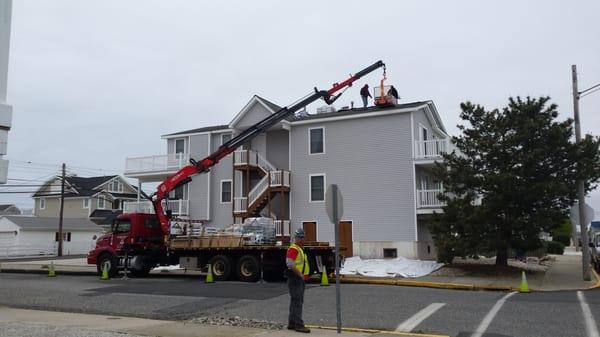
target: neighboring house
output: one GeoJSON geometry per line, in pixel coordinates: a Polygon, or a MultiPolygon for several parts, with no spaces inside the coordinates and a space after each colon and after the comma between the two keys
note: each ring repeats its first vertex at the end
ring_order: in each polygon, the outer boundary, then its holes
{"type": "MultiPolygon", "coordinates": [[[[57,253],[58,245],[58,218],[46,218],[30,216],[2,216],[0,219],[0,256],[52,255],[57,253]]],[[[85,254],[90,250],[93,241],[93,237],[101,235],[102,231],[96,224],[87,219],[79,219],[69,218],[63,220],[63,255],[85,254]]]]}
{"type": "Polygon", "coordinates": [[[20,209],[13,204],[3,204],[5,205],[0,205],[0,215],[21,215],[22,213],[20,209]]]}
{"type": "MultiPolygon", "coordinates": [[[[337,184],[343,194],[344,214],[340,228],[342,245],[347,248],[346,255],[358,255],[364,257],[386,257],[401,256],[426,259],[435,258],[435,251],[428,227],[434,211],[441,212],[442,204],[436,199],[443,187],[432,178],[432,169],[442,153],[452,148],[449,139],[433,101],[394,105],[390,107],[349,108],[312,115],[298,114],[282,121],[224,159],[207,173],[194,176],[192,182],[173,192],[168,205],[176,216],[202,220],[217,228],[242,222],[244,218],[261,215],[275,218],[279,234],[287,234],[299,227],[304,227],[309,241],[334,241],[334,231],[325,211],[325,192],[329,184],[337,184]]],[[[148,157],[127,158],[125,176],[139,179],[140,184],[160,181],[188,163],[190,157],[198,160],[211,153],[236,134],[276,111],[281,107],[255,95],[229,124],[201,128],[165,135],[167,154],[148,157]]],[[[125,207],[125,212],[151,208],[147,205],[125,207]]]]}
{"type": "MultiPolygon", "coordinates": [[[[122,210],[123,202],[129,200],[137,200],[137,190],[119,175],[88,177],[67,176],[65,180],[65,196],[63,218],[87,218],[99,223],[104,223],[107,218],[111,218],[122,210]]],[[[61,177],[57,176],[47,181],[33,196],[35,202],[34,209],[34,215],[41,217],[59,217],[60,209],[61,185],[61,177]]]]}

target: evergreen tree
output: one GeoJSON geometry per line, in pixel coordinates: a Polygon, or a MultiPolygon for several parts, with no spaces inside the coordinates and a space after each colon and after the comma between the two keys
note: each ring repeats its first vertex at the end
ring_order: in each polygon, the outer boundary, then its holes
{"type": "Polygon", "coordinates": [[[436,166],[435,175],[443,183],[445,194],[439,198],[446,203],[443,214],[439,214],[431,229],[438,251],[438,259],[443,262],[450,262],[454,256],[469,256],[496,252],[496,265],[507,265],[508,249],[534,249],[541,246],[540,233],[553,231],[563,222],[576,197],[576,179],[581,178],[585,181],[586,191],[593,189],[600,178],[600,158],[598,138],[587,135],[579,145],[573,142],[572,120],[557,121],[557,105],[548,103],[549,97],[520,99],[509,98],[508,106],[500,110],[485,111],[484,107],[468,102],[461,104],[461,119],[469,124],[458,126],[462,134],[452,139],[458,150],[444,156],[444,163],[436,166]],[[580,161],[582,170],[577,169],[580,161]]]}

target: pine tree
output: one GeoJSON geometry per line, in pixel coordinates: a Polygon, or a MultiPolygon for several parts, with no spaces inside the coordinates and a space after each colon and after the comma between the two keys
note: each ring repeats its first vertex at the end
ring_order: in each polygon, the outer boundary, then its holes
{"type": "Polygon", "coordinates": [[[483,106],[468,102],[461,104],[461,119],[469,124],[458,126],[462,134],[453,138],[457,151],[444,155],[444,163],[436,166],[435,175],[443,183],[445,194],[439,198],[446,203],[443,214],[439,214],[431,229],[438,251],[438,260],[449,263],[454,256],[469,256],[496,252],[496,265],[506,265],[509,249],[534,249],[541,246],[540,232],[550,232],[561,225],[576,197],[575,180],[579,177],[585,180],[586,191],[593,189],[600,178],[600,142],[598,138],[587,135],[579,145],[572,142],[572,120],[557,121],[558,112],[556,104],[548,104],[550,97],[520,99],[509,98],[508,106],[500,110],[486,111],[483,106]],[[577,169],[577,161],[581,161],[581,170],[577,169]]]}

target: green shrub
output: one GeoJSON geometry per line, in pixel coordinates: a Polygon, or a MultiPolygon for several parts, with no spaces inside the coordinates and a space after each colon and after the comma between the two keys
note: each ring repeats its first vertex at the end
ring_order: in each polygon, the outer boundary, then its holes
{"type": "Polygon", "coordinates": [[[561,255],[564,253],[564,249],[565,247],[561,242],[553,241],[548,241],[546,242],[547,252],[549,254],[554,254],[561,255]]]}
{"type": "Polygon", "coordinates": [[[570,235],[558,234],[557,235],[553,235],[552,240],[553,241],[561,243],[564,246],[569,246],[571,237],[570,235]]]}

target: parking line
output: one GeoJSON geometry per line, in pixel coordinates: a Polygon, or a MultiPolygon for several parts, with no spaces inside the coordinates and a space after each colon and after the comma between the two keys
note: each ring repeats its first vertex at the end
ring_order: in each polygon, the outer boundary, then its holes
{"type": "Polygon", "coordinates": [[[495,304],[492,308],[487,314],[481,322],[474,333],[470,337],[481,337],[485,332],[505,302],[505,301],[517,292],[512,292],[507,294],[495,303],[495,304]]]}
{"type": "Polygon", "coordinates": [[[579,300],[583,313],[583,317],[585,321],[586,331],[588,337],[600,337],[597,326],[588,304],[586,300],[582,291],[577,291],[577,296],[579,300]]]}
{"type": "Polygon", "coordinates": [[[396,327],[396,331],[405,332],[410,332],[423,321],[426,319],[446,304],[444,303],[433,303],[428,306],[417,313],[396,327]]]}

